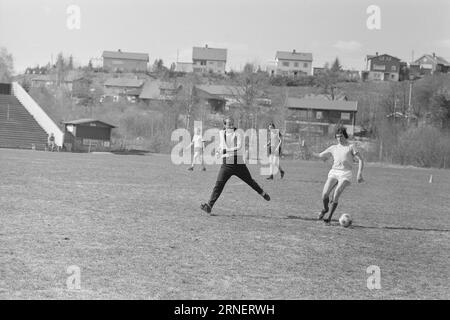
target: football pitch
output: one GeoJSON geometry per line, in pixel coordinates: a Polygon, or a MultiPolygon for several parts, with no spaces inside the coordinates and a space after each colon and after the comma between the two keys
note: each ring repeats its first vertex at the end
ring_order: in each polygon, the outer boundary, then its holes
{"type": "Polygon", "coordinates": [[[0,299],[446,299],[450,298],[450,268],[448,264],[450,249],[450,170],[383,167],[367,164],[364,174],[365,184],[354,182],[344,193],[330,227],[315,219],[321,207],[321,191],[330,166],[329,162],[281,161],[286,173],[284,180],[267,181],[260,175],[258,166],[249,166],[254,178],[270,195],[272,200],[268,202],[235,177],[230,179],[214,209],[215,216],[209,216],[198,208],[200,203],[208,200],[215,182],[219,166],[208,166],[206,171],[189,172],[186,165],[174,166],[167,155],[125,156],[105,154],[79,154],[0,149],[0,299]],[[369,266],[377,266],[381,272],[378,289],[367,285],[372,276],[369,266]],[[339,226],[337,220],[341,213],[349,213],[353,218],[353,225],[350,229],[339,226]],[[67,283],[75,267],[79,272],[79,287],[69,288],[67,283]]]}

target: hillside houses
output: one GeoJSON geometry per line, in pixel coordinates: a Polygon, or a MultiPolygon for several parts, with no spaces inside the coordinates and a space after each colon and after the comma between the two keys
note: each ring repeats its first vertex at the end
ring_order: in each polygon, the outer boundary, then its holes
{"type": "Polygon", "coordinates": [[[332,133],[335,124],[340,123],[346,125],[349,135],[353,135],[355,131],[356,116],[357,110],[357,101],[339,100],[332,100],[317,98],[287,98],[286,107],[288,110],[288,114],[285,125],[287,132],[300,135],[311,134],[319,136],[324,136],[332,133]]]}
{"type": "Polygon", "coordinates": [[[450,64],[447,60],[440,56],[438,56],[434,53],[430,54],[425,54],[410,64],[410,76],[416,76],[431,75],[438,72],[447,73],[450,71],[450,64]]]}
{"type": "Polygon", "coordinates": [[[81,74],[75,71],[71,71],[65,74],[52,73],[48,74],[42,74],[31,77],[31,87],[36,88],[43,87],[47,87],[47,88],[56,86],[65,88],[69,91],[72,91],[77,82],[82,82],[84,78],[81,74]]]}
{"type": "Polygon", "coordinates": [[[192,56],[193,72],[207,73],[211,73],[224,74],[226,69],[227,55],[227,49],[215,48],[211,48],[207,45],[204,47],[193,47],[192,56]]]}
{"type": "Polygon", "coordinates": [[[297,52],[294,48],[294,50],[290,52],[284,51],[277,51],[275,58],[275,63],[271,65],[268,69],[269,75],[275,75],[292,77],[296,77],[302,75],[313,75],[313,69],[312,64],[313,60],[312,53],[307,53],[297,52]]]}
{"type": "Polygon", "coordinates": [[[104,96],[108,97],[114,97],[116,102],[119,96],[124,97],[131,99],[134,101],[138,98],[141,93],[142,88],[144,84],[144,80],[140,79],[118,78],[108,78],[104,84],[104,96]]]}
{"type": "Polygon", "coordinates": [[[178,83],[164,81],[158,80],[147,80],[143,87],[139,97],[140,100],[148,103],[152,101],[173,101],[182,88],[182,85],[178,83]]]}
{"type": "Polygon", "coordinates": [[[149,56],[147,53],[143,53],[123,52],[119,49],[118,51],[104,51],[102,55],[103,61],[103,70],[110,72],[147,72],[147,65],[149,61],[149,56]]]}
{"type": "Polygon", "coordinates": [[[362,79],[371,81],[375,80],[384,81],[399,81],[400,77],[400,71],[401,61],[399,58],[386,54],[379,55],[378,52],[374,55],[366,55],[366,71],[362,79]]]}

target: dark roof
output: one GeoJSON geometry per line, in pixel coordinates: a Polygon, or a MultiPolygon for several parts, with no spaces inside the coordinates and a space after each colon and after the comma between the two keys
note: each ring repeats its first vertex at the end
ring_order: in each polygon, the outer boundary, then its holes
{"type": "Polygon", "coordinates": [[[195,88],[203,91],[210,95],[215,96],[223,97],[224,96],[237,96],[242,95],[244,94],[244,90],[240,87],[235,86],[217,85],[196,85],[195,88]]]}
{"type": "Polygon", "coordinates": [[[378,55],[367,55],[366,58],[367,60],[371,60],[371,59],[383,56],[388,56],[400,61],[401,59],[398,58],[388,54],[382,54],[378,55]]]}
{"type": "Polygon", "coordinates": [[[149,61],[149,55],[145,53],[134,53],[130,52],[114,51],[104,51],[102,55],[103,58],[121,59],[130,60],[134,60],[149,61]]]}
{"type": "Polygon", "coordinates": [[[227,49],[216,48],[202,47],[193,47],[192,59],[195,60],[199,60],[220,61],[226,61],[227,59],[227,49]]]}
{"type": "Polygon", "coordinates": [[[445,58],[438,56],[434,56],[430,54],[427,54],[423,55],[412,64],[419,64],[419,60],[420,60],[425,57],[426,57],[433,61],[437,64],[442,64],[446,66],[450,66],[450,64],[445,58]]]}
{"type": "Polygon", "coordinates": [[[139,79],[119,78],[111,78],[107,79],[104,85],[106,86],[123,87],[129,87],[138,88],[142,86],[144,82],[143,80],[139,79]]]}
{"type": "Polygon", "coordinates": [[[312,53],[307,53],[297,52],[291,51],[293,52],[281,51],[277,51],[275,59],[282,60],[287,60],[306,61],[313,61],[312,53]]]}
{"type": "Polygon", "coordinates": [[[349,111],[357,111],[357,101],[335,100],[318,99],[300,98],[287,98],[287,107],[291,109],[309,109],[326,110],[349,111]]]}
{"type": "Polygon", "coordinates": [[[75,125],[88,124],[94,122],[100,123],[106,126],[108,126],[112,128],[116,128],[116,126],[112,125],[102,121],[94,119],[90,119],[88,118],[86,119],[81,119],[69,121],[62,121],[63,124],[71,124],[75,125]]]}

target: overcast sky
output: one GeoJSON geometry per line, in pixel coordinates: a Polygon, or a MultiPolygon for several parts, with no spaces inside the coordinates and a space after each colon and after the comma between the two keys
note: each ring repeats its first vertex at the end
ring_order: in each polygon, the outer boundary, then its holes
{"type": "Polygon", "coordinates": [[[157,58],[162,58],[167,66],[177,61],[177,51],[179,61],[192,61],[192,46],[204,46],[228,48],[227,69],[239,69],[247,62],[255,62],[262,65],[273,59],[277,50],[308,52],[313,52],[313,66],[321,66],[338,56],[345,68],[359,70],[364,67],[365,54],[388,53],[409,62],[414,50],[414,57],[433,52],[450,60],[450,0],[444,0],[264,0],[55,0],[0,0],[0,46],[4,46],[14,57],[16,71],[21,72],[28,66],[44,65],[61,50],[65,56],[72,54],[76,62],[86,64],[90,58],[100,58],[103,50],[117,50],[149,53],[151,64],[157,58]],[[378,5],[381,10],[381,30],[369,30],[365,24],[369,16],[366,12],[368,5],[378,5]],[[67,23],[69,5],[78,5],[81,11],[81,29],[69,30],[67,23]]]}

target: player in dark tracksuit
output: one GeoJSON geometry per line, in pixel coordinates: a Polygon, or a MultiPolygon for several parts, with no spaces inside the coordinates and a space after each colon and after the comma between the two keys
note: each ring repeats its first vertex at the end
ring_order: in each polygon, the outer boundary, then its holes
{"type": "Polygon", "coordinates": [[[206,203],[201,204],[201,209],[207,213],[211,212],[212,208],[222,192],[227,181],[234,175],[238,177],[245,182],[259,194],[264,197],[265,200],[270,201],[270,197],[257,183],[252,177],[248,169],[243,160],[242,155],[238,155],[238,150],[240,150],[242,146],[242,141],[240,136],[236,132],[232,118],[226,118],[224,122],[225,129],[220,131],[219,136],[222,153],[218,152],[217,154],[222,157],[222,164],[218,175],[217,180],[209,201],[206,203]]]}

